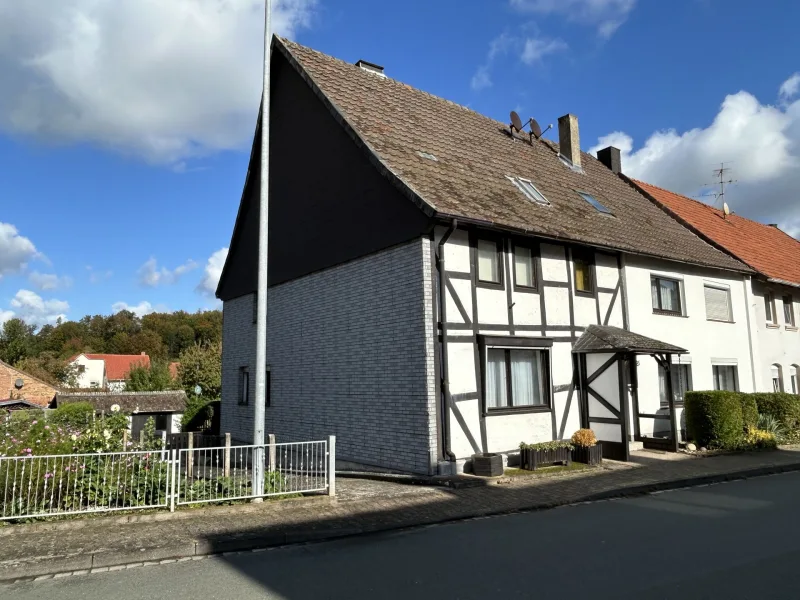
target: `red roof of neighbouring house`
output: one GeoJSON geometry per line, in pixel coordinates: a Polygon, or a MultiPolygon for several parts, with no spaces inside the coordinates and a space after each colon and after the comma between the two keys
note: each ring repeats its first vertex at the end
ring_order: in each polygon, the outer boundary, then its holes
{"type": "MultiPolygon", "coordinates": [[[[82,354],[91,360],[102,360],[105,362],[106,374],[106,378],[113,381],[126,379],[127,375],[133,367],[138,366],[150,367],[150,358],[147,354],[131,355],[103,354],[82,354]]],[[[70,358],[70,363],[80,355],[70,358]]]]}
{"type": "Polygon", "coordinates": [[[766,225],[731,213],[726,217],[722,211],[704,203],[637,180],[630,180],[659,205],[676,216],[687,225],[719,247],[769,278],[800,285],[800,242],[773,225],[766,225]]]}
{"type": "Polygon", "coordinates": [[[169,365],[169,371],[172,378],[173,379],[177,379],[178,377],[178,369],[180,365],[180,362],[170,362],[169,365]]]}

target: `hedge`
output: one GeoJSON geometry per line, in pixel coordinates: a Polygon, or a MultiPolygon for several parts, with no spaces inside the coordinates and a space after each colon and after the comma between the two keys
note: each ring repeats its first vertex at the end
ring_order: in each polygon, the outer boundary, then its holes
{"type": "Polygon", "coordinates": [[[758,424],[759,408],[753,394],[742,393],[740,392],[737,394],[741,403],[743,423],[745,429],[755,429],[758,424]]]}
{"type": "Polygon", "coordinates": [[[758,413],[771,415],[778,420],[789,438],[794,441],[800,441],[800,395],[785,393],[754,393],[747,395],[754,399],[757,405],[758,413]]]}
{"type": "MultiPolygon", "coordinates": [[[[732,447],[739,445],[742,439],[744,430],[743,411],[743,401],[738,393],[727,391],[692,391],[685,394],[685,413],[688,437],[701,446],[721,448],[732,447]]],[[[748,406],[748,418],[751,418],[750,407],[748,406]]]]}

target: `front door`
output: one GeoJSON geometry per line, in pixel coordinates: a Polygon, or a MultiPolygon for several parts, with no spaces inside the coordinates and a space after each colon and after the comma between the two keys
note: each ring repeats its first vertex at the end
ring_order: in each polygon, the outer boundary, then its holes
{"type": "Polygon", "coordinates": [[[582,426],[592,429],[602,445],[603,458],[625,461],[629,460],[629,441],[627,399],[628,394],[626,382],[628,378],[626,371],[629,362],[625,353],[589,353],[580,355],[581,401],[582,405],[581,416],[582,426]]]}

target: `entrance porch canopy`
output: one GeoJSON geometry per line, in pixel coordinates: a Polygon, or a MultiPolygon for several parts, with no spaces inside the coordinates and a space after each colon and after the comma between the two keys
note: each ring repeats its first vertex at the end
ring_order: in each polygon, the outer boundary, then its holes
{"type": "Polygon", "coordinates": [[[613,326],[590,325],[576,342],[572,352],[577,354],[596,353],[619,352],[654,355],[659,354],[686,354],[687,350],[680,347],[613,326]]]}

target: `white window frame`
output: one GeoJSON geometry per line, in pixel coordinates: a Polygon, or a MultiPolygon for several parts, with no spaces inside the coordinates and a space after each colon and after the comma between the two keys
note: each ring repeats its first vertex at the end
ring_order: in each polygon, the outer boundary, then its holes
{"type": "Polygon", "coordinates": [[[502,288],[504,284],[504,249],[502,239],[491,237],[479,237],[475,240],[475,259],[476,283],[480,286],[489,286],[502,288]],[[480,258],[480,249],[481,243],[493,244],[495,249],[494,256],[495,265],[497,273],[497,280],[481,279],[480,258]]]}
{"type": "Polygon", "coordinates": [[[782,294],[782,302],[784,317],[785,326],[789,329],[796,328],[796,322],[794,306],[794,299],[792,294],[782,294]],[[787,306],[788,306],[790,319],[788,321],[786,318],[787,306]],[[787,297],[789,301],[788,305],[787,305],[786,301],[787,297]]]}
{"type": "Polygon", "coordinates": [[[765,305],[765,319],[767,326],[778,327],[776,307],[774,293],[770,291],[766,291],[764,295],[765,305]],[[767,313],[767,307],[769,307],[770,314],[767,313]]]}
{"type": "Polygon", "coordinates": [[[544,206],[548,206],[551,204],[544,195],[530,179],[518,177],[506,176],[527,198],[536,204],[544,206]]]}
{"type": "Polygon", "coordinates": [[[704,302],[705,300],[705,287],[724,291],[727,295],[728,317],[726,320],[710,318],[708,315],[708,306],[706,302],[706,320],[715,322],[734,323],[732,301],[732,295],[730,286],[709,282],[703,282],[704,290],[704,302]]]}

